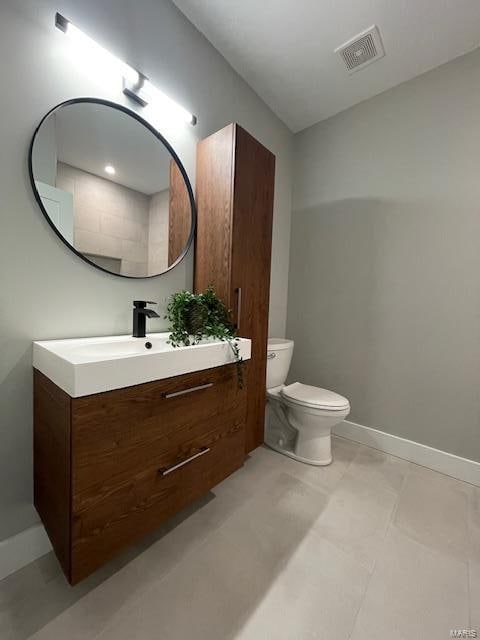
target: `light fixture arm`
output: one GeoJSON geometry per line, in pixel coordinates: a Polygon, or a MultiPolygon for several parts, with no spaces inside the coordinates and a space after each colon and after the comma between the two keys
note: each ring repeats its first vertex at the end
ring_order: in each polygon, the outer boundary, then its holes
{"type": "Polygon", "coordinates": [[[143,90],[145,89],[146,81],[148,80],[146,76],[138,72],[138,78],[136,82],[130,80],[125,76],[123,76],[123,93],[135,101],[139,104],[144,107],[148,104],[148,101],[143,90]]]}

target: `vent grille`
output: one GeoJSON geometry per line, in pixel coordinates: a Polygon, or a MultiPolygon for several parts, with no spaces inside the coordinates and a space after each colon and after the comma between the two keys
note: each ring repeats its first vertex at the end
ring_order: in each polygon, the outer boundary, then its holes
{"type": "Polygon", "coordinates": [[[348,71],[352,73],[383,57],[385,53],[378,29],[375,25],[368,29],[336,49],[335,52],[340,54],[345,64],[348,71]]]}
{"type": "Polygon", "coordinates": [[[371,34],[368,34],[343,50],[342,54],[348,70],[351,70],[369,61],[377,55],[377,51],[371,34]]]}

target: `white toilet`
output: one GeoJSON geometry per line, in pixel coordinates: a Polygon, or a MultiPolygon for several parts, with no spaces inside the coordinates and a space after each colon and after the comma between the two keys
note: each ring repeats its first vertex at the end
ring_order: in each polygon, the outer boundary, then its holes
{"type": "Polygon", "coordinates": [[[302,462],[316,466],[327,465],[332,462],[331,443],[331,431],[334,426],[344,420],[350,412],[349,400],[338,394],[321,388],[302,384],[298,382],[285,386],[285,381],[287,377],[292,357],[294,344],[292,340],[272,338],[268,340],[267,371],[267,400],[265,430],[265,443],[273,449],[302,462]]]}

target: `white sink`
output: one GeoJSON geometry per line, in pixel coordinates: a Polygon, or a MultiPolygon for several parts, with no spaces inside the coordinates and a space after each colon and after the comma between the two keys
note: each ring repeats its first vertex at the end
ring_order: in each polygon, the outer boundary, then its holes
{"type": "MultiPolygon", "coordinates": [[[[197,345],[175,348],[167,343],[169,333],[148,334],[146,338],[136,338],[125,336],[39,341],[33,343],[33,366],[45,375],[72,397],[78,397],[125,387],[219,366],[236,361],[229,343],[218,341],[204,341],[197,345]],[[147,348],[146,343],[150,343],[151,348],[147,348]]],[[[238,342],[241,357],[245,360],[251,357],[251,340],[239,337],[238,342]]]]}

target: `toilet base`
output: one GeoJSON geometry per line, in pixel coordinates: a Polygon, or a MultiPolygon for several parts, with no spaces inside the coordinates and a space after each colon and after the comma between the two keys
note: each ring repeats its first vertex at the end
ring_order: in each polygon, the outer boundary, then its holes
{"type": "Polygon", "coordinates": [[[281,446],[277,445],[267,442],[265,442],[266,446],[284,455],[301,462],[313,466],[327,466],[331,464],[333,460],[333,455],[327,460],[323,461],[313,460],[306,458],[302,457],[298,455],[292,451],[281,448],[281,446]]]}
{"type": "Polygon", "coordinates": [[[302,463],[314,466],[326,466],[332,463],[331,440],[331,427],[338,422],[337,418],[324,421],[323,428],[319,428],[318,421],[314,422],[313,428],[304,420],[303,428],[297,429],[293,414],[279,398],[269,398],[266,409],[265,430],[265,444],[272,449],[302,463]]]}

